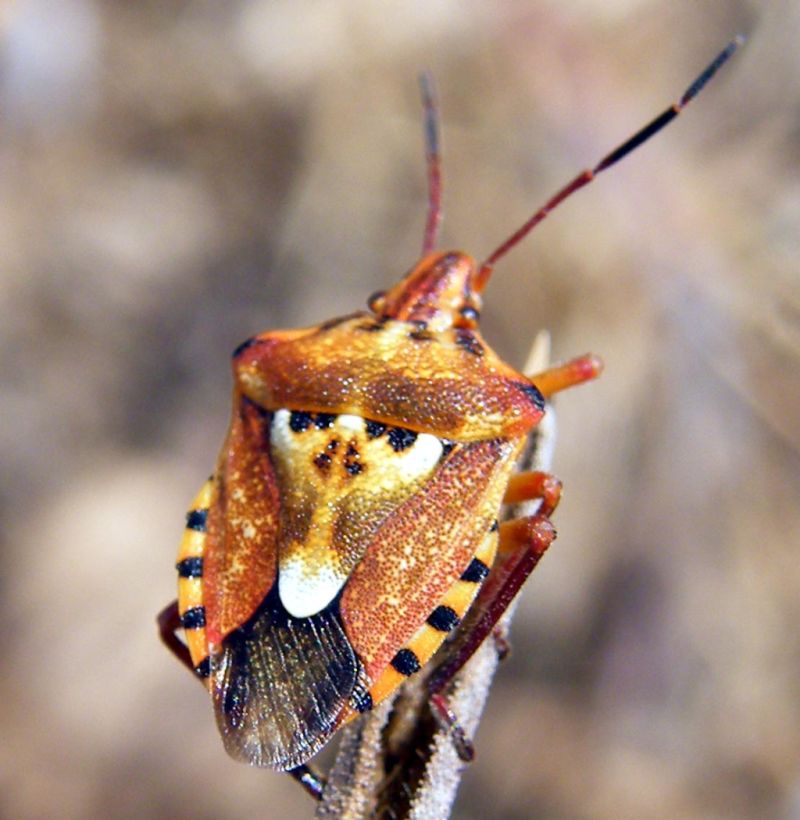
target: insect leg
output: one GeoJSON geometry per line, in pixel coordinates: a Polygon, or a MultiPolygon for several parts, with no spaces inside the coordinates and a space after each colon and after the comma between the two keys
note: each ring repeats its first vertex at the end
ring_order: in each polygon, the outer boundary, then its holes
{"type": "MultiPolygon", "coordinates": [[[[560,501],[563,486],[561,481],[551,474],[540,471],[528,471],[515,474],[510,480],[504,496],[503,503],[512,505],[537,500],[541,502],[536,512],[541,516],[551,516],[560,501]]],[[[506,624],[497,624],[492,634],[500,661],[505,660],[510,653],[511,647],[508,637],[506,624]]],[[[512,540],[500,541],[499,548],[501,555],[509,548],[513,551],[517,549],[516,543],[512,540]]]]}
{"type": "Polygon", "coordinates": [[[507,521],[500,525],[498,550],[508,556],[489,576],[473,608],[477,614],[452,658],[434,672],[428,682],[428,688],[432,710],[437,718],[450,732],[460,757],[465,760],[470,760],[474,751],[448,704],[442,692],[490,634],[494,632],[498,622],[555,537],[555,530],[546,515],[540,513],[507,521]]]}
{"type": "Polygon", "coordinates": [[[157,619],[161,640],[181,663],[194,673],[195,669],[187,646],[177,636],[177,630],[182,628],[177,599],[159,613],[157,619]]]}
{"type": "Polygon", "coordinates": [[[301,765],[285,772],[292,777],[303,786],[307,793],[317,800],[321,800],[326,783],[324,779],[305,764],[301,765]]]}
{"type": "Polygon", "coordinates": [[[473,608],[480,614],[469,630],[455,658],[435,671],[429,682],[429,691],[433,693],[440,692],[465,664],[490,633],[544,553],[555,538],[555,530],[547,517],[539,514],[504,522],[500,527],[499,550],[508,556],[502,564],[494,569],[487,579],[473,608]]]}
{"type": "Polygon", "coordinates": [[[474,745],[460,724],[456,715],[449,705],[447,698],[437,691],[429,695],[429,702],[433,714],[440,726],[449,733],[459,758],[465,762],[473,761],[475,754],[474,745]]]}
{"type": "MultiPolygon", "coordinates": [[[[541,505],[538,510],[539,515],[548,516],[552,514],[559,502],[562,490],[562,482],[557,478],[549,473],[538,471],[516,473],[508,483],[503,500],[503,504],[515,504],[525,501],[541,499],[541,505]]],[[[499,547],[503,549],[502,538],[499,547]]]]}
{"type": "Polygon", "coordinates": [[[601,374],[603,367],[602,361],[596,356],[587,354],[529,377],[545,398],[563,390],[593,379],[601,374]]]}

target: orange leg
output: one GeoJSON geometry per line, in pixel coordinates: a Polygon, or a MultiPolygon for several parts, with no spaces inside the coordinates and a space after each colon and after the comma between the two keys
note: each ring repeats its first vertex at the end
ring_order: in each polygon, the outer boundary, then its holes
{"type": "Polygon", "coordinates": [[[529,377],[545,398],[549,397],[558,392],[596,378],[602,372],[603,364],[600,358],[589,353],[565,363],[529,377]]]}
{"type": "MultiPolygon", "coordinates": [[[[510,479],[503,500],[503,504],[515,504],[532,500],[541,499],[541,505],[538,511],[540,516],[548,516],[552,514],[560,500],[562,489],[562,482],[554,476],[548,473],[537,471],[517,473],[510,479]]],[[[501,538],[499,547],[503,550],[503,542],[501,538]]]]}
{"type": "MultiPolygon", "coordinates": [[[[563,486],[561,481],[551,474],[539,471],[531,471],[515,474],[510,480],[503,500],[503,504],[516,504],[537,499],[541,500],[541,505],[538,511],[538,515],[549,517],[554,512],[560,500],[563,486]]],[[[507,634],[507,629],[501,625],[497,625],[492,634],[500,661],[505,660],[510,653],[511,649],[507,634]]],[[[510,550],[514,552],[520,548],[515,538],[500,539],[499,550],[503,554],[510,550]]]]}

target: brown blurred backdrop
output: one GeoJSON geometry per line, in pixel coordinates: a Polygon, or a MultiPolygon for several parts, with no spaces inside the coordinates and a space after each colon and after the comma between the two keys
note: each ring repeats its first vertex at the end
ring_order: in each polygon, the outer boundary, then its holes
{"type": "Polygon", "coordinates": [[[417,258],[426,200],[416,74],[429,67],[437,77],[445,124],[445,246],[485,255],[573,173],[596,160],[666,105],[737,31],[749,35],[748,45],[671,129],[566,205],[499,266],[487,295],[484,334],[512,362],[521,363],[536,330],[550,328],[556,359],[591,350],[604,356],[608,369],[601,382],[560,397],[556,469],[567,489],[556,519],[560,537],[525,591],[513,633],[514,653],[499,675],[457,806],[458,818],[790,818],[800,816],[800,585],[798,488],[800,473],[800,173],[800,6],[797,2],[429,0],[423,2],[267,0],[18,0],[0,5],[0,359],[2,559],[0,717],[0,815],[11,818],[309,817],[313,807],[290,780],[233,763],[223,753],[206,696],[158,644],[153,616],[174,594],[174,559],[186,504],[210,470],[227,424],[230,350],[261,329],[307,325],[362,306],[368,293],[392,283],[417,258]]]}

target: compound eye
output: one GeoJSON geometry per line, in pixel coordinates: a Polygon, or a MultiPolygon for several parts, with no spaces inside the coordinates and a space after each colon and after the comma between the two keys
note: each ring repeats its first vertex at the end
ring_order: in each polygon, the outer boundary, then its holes
{"type": "Polygon", "coordinates": [[[375,291],[367,300],[367,305],[369,309],[375,313],[381,313],[385,300],[385,291],[375,291]]]}
{"type": "Polygon", "coordinates": [[[463,324],[469,327],[477,327],[480,317],[479,311],[473,306],[468,305],[463,307],[458,311],[463,324]]]}

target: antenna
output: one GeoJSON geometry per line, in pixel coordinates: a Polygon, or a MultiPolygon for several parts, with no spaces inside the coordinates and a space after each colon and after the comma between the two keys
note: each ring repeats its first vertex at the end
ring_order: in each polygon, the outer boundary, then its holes
{"type": "Polygon", "coordinates": [[[437,243],[438,233],[442,217],[442,192],[441,157],[439,135],[440,113],[432,75],[427,71],[421,74],[419,79],[424,111],[425,144],[427,165],[428,197],[428,209],[422,251],[423,256],[433,251],[437,243]]]}
{"type": "Polygon", "coordinates": [[[553,196],[516,231],[489,255],[479,267],[473,283],[473,289],[479,293],[484,289],[492,273],[494,264],[518,243],[555,208],[574,193],[591,182],[595,176],[618,162],[662,129],[677,116],[699,93],[723,65],[746,40],[742,35],[737,35],[689,86],[680,99],[669,107],[610,153],[591,169],[584,170],[553,196]]]}

